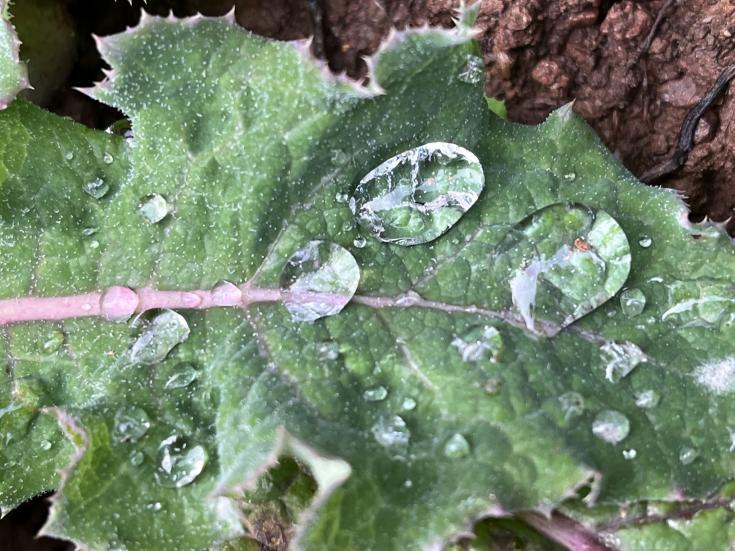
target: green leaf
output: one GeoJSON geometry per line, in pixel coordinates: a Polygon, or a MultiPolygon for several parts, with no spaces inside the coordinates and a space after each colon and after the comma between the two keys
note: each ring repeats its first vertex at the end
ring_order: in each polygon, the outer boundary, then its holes
{"type": "Polygon", "coordinates": [[[29,86],[26,66],[20,60],[19,54],[20,42],[10,21],[10,15],[8,7],[8,0],[0,0],[0,109],[5,109],[18,93],[29,86]]]}
{"type": "MultiPolygon", "coordinates": [[[[479,85],[459,78],[474,50],[466,29],[398,32],[373,61],[372,90],[384,89],[379,97],[330,75],[310,57],[304,44],[275,43],[252,36],[227,20],[146,20],[135,30],[100,41],[112,72],[93,93],[131,118],[134,138],[127,141],[81,128],[18,101],[0,116],[4,176],[0,206],[3,252],[0,311],[8,366],[2,398],[18,458],[0,483],[0,503],[12,504],[43,489],[59,487],[46,532],[93,548],[198,549],[236,538],[242,533],[237,512],[260,476],[286,454],[307,467],[319,487],[293,533],[296,548],[327,550],[437,549],[485,514],[552,508],[591,481],[590,502],[611,503],[707,495],[732,476],[731,434],[734,384],[732,285],[735,257],[730,241],[714,227],[684,224],[685,209],[674,193],[638,184],[566,106],[539,127],[516,126],[490,113],[479,85]],[[395,155],[436,141],[453,143],[476,155],[486,180],[477,202],[445,234],[427,243],[408,247],[378,241],[358,223],[349,200],[364,175],[395,155]],[[295,321],[280,299],[281,273],[293,255],[314,240],[332,242],[353,255],[361,272],[358,292],[340,312],[311,322],[295,321]],[[31,424],[21,435],[12,428],[30,413],[43,420],[54,414],[79,451],[72,459],[56,432],[50,451],[34,445],[48,428],[31,424]],[[25,477],[23,468],[45,458],[48,465],[69,463],[59,486],[52,475],[25,477]],[[609,409],[628,422],[592,430],[594,420],[609,409]],[[132,361],[153,342],[152,365],[132,361]],[[150,309],[130,325],[110,321],[150,309]],[[162,308],[175,308],[179,315],[156,318],[162,308]],[[640,397],[653,389],[661,398],[657,401],[640,397]],[[639,293],[619,295],[622,285],[639,293]]],[[[339,275],[326,260],[328,277],[309,279],[317,299],[331,300],[329,279],[339,275]]],[[[436,208],[456,208],[445,194],[436,208]]]]}

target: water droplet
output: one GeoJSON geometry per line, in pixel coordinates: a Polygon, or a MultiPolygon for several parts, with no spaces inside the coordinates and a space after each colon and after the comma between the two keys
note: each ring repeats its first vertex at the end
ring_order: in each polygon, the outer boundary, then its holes
{"type": "Polygon", "coordinates": [[[139,466],[143,463],[144,459],[144,455],[141,451],[137,450],[133,450],[129,457],[130,464],[134,466],[139,466]]]}
{"type": "Polygon", "coordinates": [[[103,156],[103,162],[108,165],[113,163],[114,162],[114,158],[110,153],[106,152],[103,156]]]}
{"type": "Polygon", "coordinates": [[[212,290],[212,301],[215,306],[236,306],[242,304],[242,292],[240,288],[231,282],[223,281],[216,284],[212,290]]]}
{"type": "Polygon", "coordinates": [[[96,249],[99,247],[99,243],[97,240],[93,240],[89,242],[89,247],[92,249],[96,249]]]}
{"type": "Polygon", "coordinates": [[[597,415],[594,420],[592,426],[592,431],[595,436],[611,444],[617,444],[626,438],[630,431],[630,426],[628,418],[623,414],[614,410],[604,410],[597,415]]]}
{"type": "Polygon", "coordinates": [[[628,460],[632,460],[636,458],[637,454],[637,450],[630,448],[632,449],[627,449],[622,452],[624,459],[628,460]]]}
{"type": "Polygon", "coordinates": [[[500,354],[503,349],[503,343],[502,336],[495,327],[488,325],[472,327],[464,334],[460,337],[455,337],[451,343],[460,353],[464,362],[478,362],[489,357],[490,361],[497,362],[500,354]]]}
{"type": "Polygon", "coordinates": [[[64,156],[65,160],[70,161],[74,159],[74,155],[73,151],[69,151],[64,154],[64,156]]]}
{"type": "Polygon", "coordinates": [[[178,435],[173,435],[161,442],[159,447],[155,477],[160,486],[180,488],[193,482],[202,471],[208,459],[208,455],[205,449],[199,445],[190,447],[187,441],[178,435]]]}
{"type": "Polygon", "coordinates": [[[368,389],[363,392],[363,397],[366,401],[371,402],[375,402],[384,400],[388,396],[388,391],[384,386],[379,386],[374,388],[368,389]]]}
{"type": "Polygon", "coordinates": [[[415,409],[417,405],[417,403],[415,399],[411,397],[405,397],[401,405],[401,409],[404,411],[410,411],[415,409]]]}
{"type": "Polygon", "coordinates": [[[65,335],[62,331],[57,329],[58,330],[52,330],[46,337],[42,345],[42,351],[47,354],[49,354],[57,351],[61,348],[64,343],[65,339],[65,335]]]}
{"type": "Polygon", "coordinates": [[[342,310],[352,298],[357,288],[360,277],[360,270],[353,256],[344,248],[334,243],[316,240],[310,242],[304,247],[295,252],[288,260],[281,275],[280,284],[283,291],[283,302],[295,321],[313,321],[320,318],[336,314],[342,310]]]}
{"type": "Polygon", "coordinates": [[[649,248],[653,243],[653,242],[652,238],[646,235],[640,237],[638,241],[639,246],[643,248],[649,248]]]}
{"type": "Polygon", "coordinates": [[[457,78],[461,81],[470,84],[477,84],[483,81],[484,77],[484,64],[483,59],[475,55],[467,55],[465,66],[459,74],[457,78]]]}
{"type": "Polygon", "coordinates": [[[135,313],[139,303],[139,298],[136,292],[126,287],[118,286],[113,286],[103,293],[100,302],[100,307],[102,315],[109,321],[122,321],[126,320],[135,313]]]}
{"type": "Polygon", "coordinates": [[[93,227],[87,227],[89,228],[84,228],[82,231],[82,235],[86,237],[92,236],[93,235],[97,233],[98,229],[93,227]]]}
{"type": "Polygon", "coordinates": [[[467,456],[471,450],[470,445],[466,438],[461,433],[455,433],[445,443],[443,452],[446,457],[452,459],[458,459],[467,456]]]}
{"type": "Polygon", "coordinates": [[[365,247],[367,243],[367,241],[365,237],[359,236],[353,240],[353,246],[356,248],[360,249],[365,247]]]}
{"type": "Polygon", "coordinates": [[[472,206],[477,200],[484,187],[484,175],[480,162],[474,154],[464,148],[448,143],[428,143],[395,156],[376,167],[361,180],[355,192],[355,199],[359,224],[374,237],[381,241],[403,245],[414,245],[432,241],[448,231],[472,206]]]}
{"type": "Polygon", "coordinates": [[[625,377],[634,370],[636,366],[645,361],[647,357],[643,351],[635,344],[631,342],[618,342],[610,341],[600,347],[601,352],[601,356],[605,366],[605,378],[611,382],[616,382],[625,377]]]}
{"type": "Polygon", "coordinates": [[[643,292],[640,289],[632,288],[623,291],[620,296],[620,303],[623,314],[630,318],[637,316],[644,310],[646,303],[646,298],[643,292]]]}
{"type": "Polygon", "coordinates": [[[163,505],[159,502],[153,502],[145,505],[145,509],[152,511],[157,511],[161,510],[162,506],[163,505]]]}
{"type": "Polygon", "coordinates": [[[343,165],[348,163],[351,157],[344,151],[340,149],[336,149],[332,151],[331,159],[333,164],[338,165],[343,165]]]}
{"type": "Polygon", "coordinates": [[[679,454],[679,460],[682,465],[689,465],[695,461],[699,457],[699,452],[695,449],[691,447],[685,446],[680,449],[679,454]]]}
{"type": "Polygon", "coordinates": [[[172,374],[166,382],[163,388],[170,389],[178,389],[187,387],[191,384],[198,378],[199,374],[198,370],[191,363],[182,363],[177,366],[172,374]]]}
{"type": "Polygon", "coordinates": [[[399,416],[392,416],[379,419],[373,426],[371,430],[376,441],[381,445],[385,447],[402,447],[408,445],[410,438],[410,433],[404,420],[399,416]]]}
{"type": "Polygon", "coordinates": [[[564,414],[565,421],[569,421],[571,419],[582,415],[585,405],[582,395],[574,391],[568,391],[559,396],[558,400],[559,400],[562,411],[564,414]]]}
{"type": "Polygon", "coordinates": [[[635,394],[635,403],[637,407],[645,409],[650,409],[655,408],[658,404],[660,400],[660,395],[656,391],[652,389],[648,389],[635,394]]]}
{"type": "Polygon", "coordinates": [[[693,375],[697,383],[716,395],[726,395],[735,392],[735,357],[730,357],[719,360],[714,360],[698,366],[694,370],[693,375]]]}
{"type": "Polygon", "coordinates": [[[134,406],[129,406],[118,409],[114,417],[112,436],[114,441],[119,442],[136,442],[147,432],[151,425],[149,416],[146,411],[141,408],[134,406]]]}
{"type": "Polygon", "coordinates": [[[101,199],[108,193],[110,188],[108,184],[101,178],[97,178],[93,180],[84,184],[83,188],[84,192],[95,199],[101,199]]]}
{"type": "Polygon", "coordinates": [[[316,348],[320,359],[324,361],[331,361],[336,360],[339,356],[339,345],[335,342],[329,341],[327,342],[317,343],[316,348]]]}
{"type": "Polygon", "coordinates": [[[138,208],[138,213],[147,221],[152,224],[158,223],[166,217],[169,213],[169,205],[165,198],[159,194],[152,194],[143,198],[140,202],[138,208]]]}
{"type": "Polygon", "coordinates": [[[164,310],[153,319],[142,331],[129,350],[128,355],[130,361],[135,364],[152,365],[164,360],[173,348],[187,339],[190,333],[189,327],[185,319],[179,314],[171,310],[164,310]]]}
{"type": "Polygon", "coordinates": [[[348,202],[350,198],[349,194],[343,193],[337,193],[335,196],[335,200],[339,203],[346,203],[348,202]]]}
{"type": "Polygon", "coordinates": [[[631,258],[627,237],[617,221],[606,212],[577,204],[553,204],[534,212],[515,226],[494,251],[490,259],[498,281],[509,281],[511,301],[529,330],[536,331],[536,318],[550,323],[540,324],[539,332],[547,336],[556,334],[563,328],[605,303],[619,291],[629,275],[631,258]]]}
{"type": "Polygon", "coordinates": [[[502,383],[499,379],[495,378],[490,378],[484,383],[483,388],[486,394],[491,395],[495,395],[499,393],[502,387],[502,383]]]}
{"type": "Polygon", "coordinates": [[[43,440],[40,444],[40,448],[44,451],[48,451],[52,448],[53,444],[49,441],[47,440],[43,440]]]}

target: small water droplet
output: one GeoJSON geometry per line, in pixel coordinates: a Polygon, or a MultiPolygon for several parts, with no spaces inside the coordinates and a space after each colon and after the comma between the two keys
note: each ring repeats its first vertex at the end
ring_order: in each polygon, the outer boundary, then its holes
{"type": "Polygon", "coordinates": [[[310,242],[291,256],[284,267],[280,280],[284,303],[294,321],[313,321],[320,318],[336,314],[342,310],[352,298],[357,288],[360,277],[360,270],[353,256],[344,248],[332,242],[315,240],[310,242]]]}
{"type": "Polygon", "coordinates": [[[467,55],[466,62],[462,70],[457,77],[459,81],[471,84],[477,84],[483,81],[484,77],[484,64],[483,59],[475,55],[467,55]]]}
{"type": "Polygon", "coordinates": [[[82,231],[82,235],[86,237],[92,236],[93,235],[97,233],[98,229],[93,227],[87,227],[89,228],[84,228],[82,231]]]}
{"type": "Polygon", "coordinates": [[[137,450],[133,450],[129,457],[130,464],[134,466],[139,466],[143,463],[144,459],[144,455],[141,451],[137,450]]]}
{"type": "Polygon", "coordinates": [[[152,194],[142,198],[138,206],[138,213],[147,221],[152,224],[158,223],[166,217],[169,213],[169,205],[165,198],[159,194],[152,194]]]}
{"type": "Polygon", "coordinates": [[[636,458],[637,456],[637,450],[632,448],[631,449],[627,449],[622,452],[624,459],[628,460],[632,460],[636,458]]]}
{"type": "Polygon", "coordinates": [[[130,361],[134,364],[152,365],[163,360],[175,346],[183,342],[188,338],[190,331],[188,324],[181,315],[171,310],[162,310],[142,331],[129,350],[128,355],[130,361]]]}
{"type": "Polygon", "coordinates": [[[74,155],[73,151],[69,151],[64,154],[64,156],[65,160],[70,161],[74,159],[74,155]]]}
{"type": "Polygon", "coordinates": [[[360,249],[365,247],[367,243],[367,241],[365,237],[359,236],[353,240],[353,246],[356,248],[360,249]]]}
{"type": "Polygon", "coordinates": [[[576,173],[568,173],[563,176],[563,178],[566,180],[571,181],[575,181],[577,176],[576,177],[576,173]]]}
{"type": "Polygon", "coordinates": [[[379,444],[385,447],[404,447],[409,443],[410,437],[410,433],[404,420],[399,416],[389,416],[378,420],[372,427],[372,432],[375,439],[379,444]]]}
{"type": "Polygon", "coordinates": [[[147,432],[151,425],[149,416],[146,411],[141,408],[134,406],[128,406],[118,409],[114,417],[112,436],[114,441],[119,442],[136,442],[147,432]]]}
{"type": "Polygon", "coordinates": [[[145,509],[152,511],[157,511],[161,510],[162,506],[163,505],[159,502],[152,502],[154,503],[149,503],[145,505],[145,509]]]}
{"type": "Polygon", "coordinates": [[[651,409],[656,407],[660,401],[660,397],[659,393],[652,389],[648,389],[635,394],[635,403],[637,407],[645,409],[651,409]]]}
{"type": "Polygon", "coordinates": [[[43,440],[40,444],[41,449],[44,451],[48,451],[52,448],[53,444],[49,441],[47,440],[43,440]]]}
{"type": "Polygon", "coordinates": [[[415,245],[432,241],[448,231],[472,206],[477,200],[484,187],[484,175],[480,162],[474,154],[463,148],[450,143],[430,143],[404,152],[385,161],[362,178],[355,192],[358,223],[377,240],[400,245],[415,245]]]}
{"type": "Polygon", "coordinates": [[[502,336],[496,328],[490,325],[472,327],[460,337],[455,337],[451,343],[460,353],[464,362],[479,362],[489,357],[490,361],[497,362],[500,355],[503,350],[503,343],[502,336]]]}
{"type": "Polygon", "coordinates": [[[679,454],[679,460],[682,465],[689,465],[695,461],[698,457],[699,453],[696,449],[691,447],[685,446],[680,449],[679,454]]]}
{"type": "Polygon", "coordinates": [[[632,288],[623,291],[620,296],[620,303],[623,314],[630,318],[635,317],[642,313],[646,304],[646,298],[643,292],[640,289],[632,288]]]}
{"type": "Polygon", "coordinates": [[[160,486],[180,488],[191,483],[199,476],[207,462],[208,455],[205,449],[200,445],[190,447],[188,441],[177,435],[173,435],[161,442],[159,447],[155,477],[160,486]]]}
{"type": "Polygon", "coordinates": [[[417,405],[417,403],[415,399],[411,397],[407,397],[402,401],[401,408],[404,411],[410,411],[415,409],[417,405]]]}
{"type": "Polygon", "coordinates": [[[320,359],[324,361],[331,361],[336,360],[339,356],[339,345],[335,342],[329,341],[327,342],[322,342],[316,344],[317,353],[320,359]]]}
{"type": "Polygon", "coordinates": [[[101,199],[108,193],[110,188],[108,184],[101,178],[97,178],[84,184],[83,187],[84,192],[95,199],[101,199]]]}
{"type": "Polygon", "coordinates": [[[623,414],[614,410],[604,410],[597,415],[594,420],[592,426],[592,431],[595,436],[611,444],[617,444],[626,438],[630,431],[630,424],[628,418],[623,414]]]}
{"type": "Polygon", "coordinates": [[[366,401],[371,402],[375,402],[384,400],[388,395],[388,391],[384,386],[379,386],[374,388],[368,389],[363,392],[363,397],[366,401]]]}
{"type": "Polygon", "coordinates": [[[61,348],[64,343],[65,339],[65,335],[62,331],[57,329],[50,332],[46,337],[42,345],[42,351],[47,354],[49,354],[57,351],[61,348]]]}
{"type": "Polygon", "coordinates": [[[404,487],[406,488],[410,488],[414,485],[413,484],[412,480],[408,479],[404,482],[404,487]]]}
{"type": "Polygon", "coordinates": [[[105,152],[103,156],[103,162],[108,165],[113,163],[114,162],[114,158],[109,152],[105,152]]]}
{"type": "Polygon", "coordinates": [[[499,379],[495,378],[490,378],[484,383],[483,388],[486,394],[491,395],[495,395],[499,393],[502,387],[502,383],[499,379]]]}
{"type": "Polygon", "coordinates": [[[187,387],[191,384],[198,378],[199,374],[198,370],[191,363],[182,363],[175,368],[172,374],[165,383],[164,388],[169,389],[178,389],[187,387]]]}
{"type": "Polygon", "coordinates": [[[89,242],[89,247],[92,249],[96,249],[99,247],[99,243],[97,240],[93,240],[89,242]]]}
{"type": "Polygon", "coordinates": [[[458,459],[467,456],[471,450],[470,445],[466,438],[461,433],[455,433],[447,440],[444,446],[443,452],[446,457],[452,459],[458,459]]]}
{"type": "Polygon", "coordinates": [[[582,395],[574,391],[568,391],[559,396],[558,400],[559,400],[562,411],[566,422],[573,418],[580,416],[584,411],[585,404],[582,395]]]}
{"type": "Polygon", "coordinates": [[[653,243],[653,239],[650,237],[646,235],[640,237],[638,241],[639,246],[643,248],[650,248],[653,243]]]}
{"type": "Polygon", "coordinates": [[[602,360],[605,366],[605,376],[608,381],[612,382],[616,382],[625,377],[637,367],[641,363],[646,361],[647,357],[637,345],[631,342],[622,342],[609,341],[600,347],[602,360]]]}
{"type": "Polygon", "coordinates": [[[350,198],[349,194],[343,193],[337,193],[335,196],[335,200],[339,203],[346,203],[348,202],[350,198]]]}

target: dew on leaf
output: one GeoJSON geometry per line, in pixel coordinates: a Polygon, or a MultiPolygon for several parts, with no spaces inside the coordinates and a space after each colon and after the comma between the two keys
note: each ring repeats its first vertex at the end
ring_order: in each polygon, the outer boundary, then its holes
{"type": "Polygon", "coordinates": [[[623,414],[614,410],[604,410],[597,415],[594,420],[592,426],[592,431],[595,436],[611,444],[617,444],[626,438],[630,431],[630,424],[628,418],[623,414]]]}
{"type": "Polygon", "coordinates": [[[64,155],[65,160],[70,161],[71,161],[74,159],[74,155],[73,151],[67,151],[64,155]]]}
{"type": "Polygon", "coordinates": [[[162,195],[155,193],[142,198],[138,206],[138,213],[148,222],[152,224],[158,223],[168,215],[170,210],[167,200],[162,195]]]}
{"type": "Polygon", "coordinates": [[[63,332],[59,329],[55,329],[50,332],[45,338],[42,344],[41,348],[44,353],[49,354],[58,351],[63,345],[65,340],[65,336],[63,332]]]}
{"type": "Polygon", "coordinates": [[[339,203],[347,203],[350,199],[350,198],[349,194],[343,193],[337,193],[335,196],[335,200],[339,203]]]}
{"type": "Polygon", "coordinates": [[[679,451],[679,460],[682,465],[689,465],[695,461],[698,458],[699,454],[698,450],[688,446],[684,446],[679,451]]]}
{"type": "Polygon", "coordinates": [[[655,408],[658,404],[660,400],[660,396],[658,392],[652,389],[648,389],[635,394],[635,405],[640,408],[645,409],[650,409],[655,408]]]}
{"type": "Polygon", "coordinates": [[[113,427],[112,436],[114,441],[119,442],[135,442],[145,435],[151,425],[150,419],[146,411],[139,407],[135,406],[127,406],[117,410],[113,420],[113,427]]]}
{"type": "Polygon", "coordinates": [[[165,383],[164,388],[169,389],[178,389],[187,387],[191,384],[198,378],[199,374],[198,370],[191,363],[182,363],[175,367],[174,371],[165,383]]]}
{"type": "Polygon", "coordinates": [[[642,313],[646,304],[646,298],[643,292],[640,289],[634,288],[623,290],[620,296],[620,303],[623,314],[629,318],[635,317],[642,313]]]}
{"type": "Polygon", "coordinates": [[[641,363],[646,361],[647,357],[643,351],[635,344],[631,342],[621,342],[609,341],[600,347],[601,356],[605,369],[605,378],[611,382],[616,382],[625,377],[637,367],[641,363]]]}
{"type": "Polygon", "coordinates": [[[242,290],[236,285],[227,281],[221,281],[214,286],[212,290],[212,301],[215,306],[236,306],[242,304],[242,290]]]}
{"type": "Polygon", "coordinates": [[[44,451],[48,451],[52,448],[53,444],[49,441],[47,440],[43,440],[40,444],[40,448],[44,451]]]}
{"type": "Polygon", "coordinates": [[[207,462],[208,455],[205,449],[200,445],[190,447],[188,442],[183,438],[177,435],[172,435],[161,442],[157,457],[155,476],[156,480],[160,486],[180,488],[191,483],[199,476],[207,462]]]}
{"type": "Polygon", "coordinates": [[[139,298],[136,292],[126,287],[118,286],[113,286],[104,292],[100,300],[100,307],[102,315],[108,320],[113,321],[124,321],[134,314],[139,302],[139,298]]]}
{"type": "Polygon", "coordinates": [[[459,352],[464,362],[478,362],[487,358],[493,362],[497,362],[500,355],[503,349],[503,341],[500,332],[494,327],[490,325],[476,326],[471,328],[461,336],[455,337],[451,343],[459,352]]]}
{"type": "Polygon", "coordinates": [[[404,447],[409,443],[410,437],[410,432],[404,420],[398,415],[381,418],[373,425],[371,431],[376,441],[381,445],[385,447],[404,447]]]}
{"type": "Polygon", "coordinates": [[[469,455],[471,450],[470,445],[466,438],[461,433],[455,433],[445,443],[443,450],[444,455],[448,458],[453,459],[458,459],[469,455]]]}
{"type": "Polygon", "coordinates": [[[582,395],[574,391],[567,391],[558,397],[559,402],[566,421],[579,416],[583,413],[585,404],[582,395]]]}
{"type": "Polygon", "coordinates": [[[640,237],[638,241],[638,245],[643,248],[648,248],[652,246],[653,242],[652,238],[646,235],[640,237]]]}
{"type": "Polygon", "coordinates": [[[85,183],[83,186],[83,191],[88,195],[95,199],[101,199],[108,193],[110,188],[108,183],[101,178],[97,178],[85,183]]]}
{"type": "Polygon", "coordinates": [[[109,152],[105,152],[103,155],[103,162],[108,165],[113,163],[114,162],[114,158],[109,152]]]}
{"type": "Polygon", "coordinates": [[[157,511],[161,510],[162,506],[163,505],[159,502],[153,502],[145,505],[145,509],[156,512],[157,511]]]}
{"type": "Polygon", "coordinates": [[[544,334],[553,334],[605,303],[617,293],[626,281],[630,270],[631,254],[627,237],[617,221],[604,211],[577,204],[553,204],[534,212],[515,226],[492,253],[491,261],[499,281],[509,281],[511,302],[529,330],[536,331],[536,319],[554,323],[556,327],[541,329],[544,334]]]}
{"type": "Polygon", "coordinates": [[[460,81],[470,84],[477,84],[483,81],[484,77],[484,64],[483,59],[475,55],[467,55],[466,62],[462,70],[457,77],[460,81]]]}
{"type": "Polygon", "coordinates": [[[342,310],[352,298],[357,288],[360,277],[360,270],[353,256],[344,248],[332,242],[314,240],[295,252],[288,260],[281,274],[280,281],[284,304],[295,321],[313,321],[320,318],[336,314],[342,310]]]}
{"type": "Polygon", "coordinates": [[[697,383],[716,395],[726,395],[735,392],[735,357],[728,357],[723,359],[710,361],[698,366],[694,370],[693,375],[697,383]]]}
{"type": "Polygon", "coordinates": [[[401,408],[404,411],[410,411],[415,409],[417,405],[417,403],[415,399],[411,397],[407,397],[402,401],[401,408]]]}
{"type": "Polygon", "coordinates": [[[190,331],[188,324],[181,315],[171,310],[163,310],[143,329],[137,339],[128,351],[129,360],[134,364],[152,365],[162,361],[175,346],[183,342],[188,338],[190,331]]]}
{"type": "Polygon", "coordinates": [[[477,200],[484,187],[484,175],[480,162],[473,153],[455,144],[439,142],[426,144],[399,154],[387,160],[371,171],[361,180],[355,191],[356,214],[359,223],[367,232],[380,241],[408,246],[430,242],[448,231],[472,206],[477,200]]]}
{"type": "Polygon", "coordinates": [[[384,400],[388,395],[388,390],[383,386],[379,386],[374,388],[366,389],[363,393],[363,397],[366,401],[371,402],[375,402],[384,400]]]}
{"type": "Polygon", "coordinates": [[[338,343],[331,341],[326,342],[316,343],[317,354],[321,360],[326,361],[336,360],[339,356],[339,351],[340,351],[338,343]]]}
{"type": "Polygon", "coordinates": [[[353,246],[359,249],[366,247],[367,241],[364,237],[361,236],[356,238],[353,241],[353,246]]]}
{"type": "Polygon", "coordinates": [[[631,460],[636,458],[637,456],[637,450],[632,448],[631,449],[627,449],[622,451],[623,457],[627,460],[631,460]]]}
{"type": "Polygon", "coordinates": [[[502,383],[499,379],[495,378],[490,378],[484,383],[483,388],[484,392],[489,395],[495,395],[499,393],[502,387],[502,383]]]}
{"type": "Polygon", "coordinates": [[[82,230],[82,235],[86,237],[93,236],[96,232],[97,234],[98,229],[94,227],[87,227],[82,230]]]}
{"type": "Polygon", "coordinates": [[[134,466],[139,466],[143,463],[144,459],[144,455],[141,451],[137,450],[133,450],[129,457],[130,464],[134,466]]]}

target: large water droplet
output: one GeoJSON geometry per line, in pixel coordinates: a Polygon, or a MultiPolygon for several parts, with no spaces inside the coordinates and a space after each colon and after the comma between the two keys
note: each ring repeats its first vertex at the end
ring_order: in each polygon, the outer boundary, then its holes
{"type": "Polygon", "coordinates": [[[620,303],[623,314],[630,318],[637,316],[644,310],[646,303],[646,298],[643,292],[640,289],[632,288],[623,291],[620,296],[620,303]]]}
{"type": "Polygon", "coordinates": [[[416,245],[434,240],[450,229],[470,208],[477,200],[484,187],[484,175],[480,162],[472,152],[453,144],[440,142],[426,144],[399,154],[384,162],[367,174],[360,182],[355,192],[358,222],[373,236],[381,241],[403,245],[416,245]]]}
{"type": "Polygon", "coordinates": [[[604,211],[577,204],[554,204],[536,211],[514,227],[495,250],[491,259],[498,281],[509,281],[511,300],[527,328],[537,331],[536,319],[551,323],[539,324],[539,332],[550,336],[606,302],[618,292],[627,279],[630,269],[631,257],[628,239],[617,221],[604,211]]]}
{"type": "Polygon", "coordinates": [[[114,416],[112,436],[114,441],[119,442],[136,442],[147,432],[151,425],[149,416],[146,411],[141,408],[134,406],[128,406],[118,410],[114,416]]]}
{"type": "Polygon", "coordinates": [[[606,379],[612,382],[617,382],[628,375],[639,364],[646,361],[647,357],[637,345],[631,342],[618,342],[610,341],[600,347],[601,352],[601,356],[605,366],[605,375],[606,379]]]}
{"type": "Polygon", "coordinates": [[[202,471],[208,459],[207,451],[200,445],[190,447],[187,441],[178,435],[172,435],[160,443],[155,474],[156,481],[162,486],[180,488],[193,482],[202,471]]]}
{"type": "Polygon", "coordinates": [[[97,178],[84,184],[83,187],[84,192],[90,196],[96,199],[101,199],[108,193],[110,188],[108,184],[101,178],[97,178]]]}
{"type": "Polygon", "coordinates": [[[143,198],[140,202],[138,208],[138,213],[149,223],[154,224],[164,219],[169,213],[169,205],[165,198],[159,194],[152,194],[143,198]]]}
{"type": "Polygon", "coordinates": [[[315,240],[310,242],[304,247],[295,252],[288,260],[281,275],[280,281],[285,306],[295,321],[313,321],[320,318],[336,314],[344,308],[354,295],[360,279],[360,270],[353,256],[344,248],[332,242],[315,240]]]}
{"type": "Polygon", "coordinates": [[[384,400],[388,395],[388,390],[383,386],[379,386],[372,388],[368,389],[363,392],[363,397],[366,401],[371,402],[375,402],[384,400]]]}
{"type": "Polygon", "coordinates": [[[727,280],[715,280],[707,278],[701,278],[695,281],[676,281],[666,285],[666,290],[668,302],[671,306],[662,314],[661,321],[673,321],[683,326],[690,327],[707,327],[716,326],[724,320],[732,321],[735,317],[735,296],[732,290],[732,282],[727,280]]]}
{"type": "Polygon", "coordinates": [[[460,81],[471,84],[479,84],[484,78],[484,63],[482,58],[474,55],[468,55],[466,61],[465,65],[457,77],[460,81]]]}
{"type": "Polygon", "coordinates": [[[623,414],[614,410],[604,410],[597,415],[594,420],[592,426],[592,431],[595,436],[611,444],[617,444],[626,438],[630,431],[630,426],[628,418],[623,414]]]}
{"type": "Polygon", "coordinates": [[[403,447],[407,445],[410,439],[410,433],[404,420],[399,416],[392,416],[379,419],[372,427],[372,432],[375,439],[378,443],[385,447],[403,447]]]}
{"type": "Polygon", "coordinates": [[[503,343],[502,336],[495,327],[488,325],[473,327],[460,337],[455,337],[451,343],[459,352],[464,362],[478,362],[487,358],[493,362],[497,362],[503,349],[503,343]]]}
{"type": "Polygon", "coordinates": [[[659,393],[652,389],[648,389],[635,394],[635,403],[637,407],[644,409],[651,409],[656,407],[660,401],[660,397],[659,393]]]}
{"type": "Polygon", "coordinates": [[[191,363],[182,363],[177,366],[165,384],[165,389],[178,389],[187,387],[191,384],[198,378],[199,374],[198,370],[191,363]]]}
{"type": "Polygon", "coordinates": [[[128,355],[130,361],[135,364],[151,365],[163,361],[173,348],[187,339],[190,333],[188,323],[181,315],[171,310],[164,310],[159,314],[145,327],[129,350],[128,355]]]}
{"type": "Polygon", "coordinates": [[[698,457],[700,453],[696,449],[691,447],[685,446],[680,449],[679,454],[679,461],[684,465],[689,465],[695,461],[698,457]]]}
{"type": "Polygon", "coordinates": [[[445,443],[443,452],[445,456],[451,459],[458,459],[467,456],[471,450],[470,445],[466,438],[461,433],[455,433],[445,443]]]}

